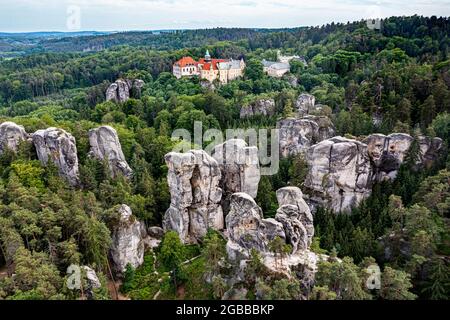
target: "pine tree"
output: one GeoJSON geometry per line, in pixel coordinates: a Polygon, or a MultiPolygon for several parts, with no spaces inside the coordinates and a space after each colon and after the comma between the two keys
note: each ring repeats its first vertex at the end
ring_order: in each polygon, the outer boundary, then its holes
{"type": "Polygon", "coordinates": [[[381,275],[381,281],[380,298],[387,300],[412,300],[416,299],[416,295],[408,291],[412,288],[409,274],[405,272],[386,267],[381,275]]]}
{"type": "Polygon", "coordinates": [[[425,288],[423,292],[428,294],[431,300],[450,300],[450,269],[445,260],[439,257],[435,257],[437,258],[433,259],[429,279],[425,288]]]}

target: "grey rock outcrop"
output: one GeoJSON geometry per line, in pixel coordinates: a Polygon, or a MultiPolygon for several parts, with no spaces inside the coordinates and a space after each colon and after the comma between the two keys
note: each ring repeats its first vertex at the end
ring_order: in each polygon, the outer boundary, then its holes
{"type": "Polygon", "coordinates": [[[70,185],[75,186],[79,184],[79,172],[77,150],[75,139],[73,136],[62,129],[52,127],[44,130],[39,130],[32,134],[32,140],[37,152],[37,156],[43,165],[47,165],[48,161],[52,161],[58,169],[60,175],[68,181],[70,185]]]}
{"type": "Polygon", "coordinates": [[[134,268],[138,267],[143,263],[145,247],[144,238],[146,237],[145,226],[135,218],[132,214],[131,208],[124,204],[119,209],[120,218],[112,233],[112,244],[110,250],[111,257],[114,264],[114,268],[119,274],[124,272],[128,263],[134,268]]]}
{"type": "Polygon", "coordinates": [[[113,83],[109,86],[106,92],[106,101],[113,101],[118,103],[122,103],[127,101],[131,97],[129,96],[133,96],[140,97],[141,90],[144,85],[145,84],[143,80],[135,79],[137,80],[123,79],[118,79],[113,83]]]}
{"type": "Polygon", "coordinates": [[[222,144],[216,146],[212,155],[219,165],[222,175],[220,182],[220,186],[223,191],[222,205],[225,213],[228,213],[228,208],[231,195],[235,193],[242,192],[246,193],[256,199],[258,189],[258,185],[261,177],[257,147],[248,147],[245,141],[240,139],[231,139],[222,144]]]}
{"type": "Polygon", "coordinates": [[[313,108],[314,108],[316,99],[314,95],[304,93],[299,95],[296,101],[295,106],[295,107],[297,111],[300,116],[308,115],[313,108]]]}
{"type": "Polygon", "coordinates": [[[159,240],[163,238],[164,236],[164,231],[161,227],[155,226],[148,228],[148,235],[151,237],[159,240]]]}
{"type": "Polygon", "coordinates": [[[98,159],[107,161],[112,176],[116,177],[119,173],[129,178],[132,174],[132,170],[129,166],[125,158],[116,130],[109,126],[102,126],[95,129],[91,129],[89,132],[89,136],[90,150],[89,155],[98,159]]]}
{"type": "Polygon", "coordinates": [[[311,244],[314,233],[313,217],[300,189],[296,187],[287,187],[278,190],[276,195],[280,206],[274,219],[264,219],[261,209],[256,203],[252,197],[245,193],[236,193],[231,196],[230,211],[226,218],[226,227],[228,237],[227,248],[228,257],[232,260],[238,260],[247,259],[251,249],[257,249],[263,256],[269,254],[269,243],[277,237],[283,239],[287,243],[292,245],[292,254],[302,251],[307,250],[311,244]]]}
{"type": "Polygon", "coordinates": [[[82,268],[83,268],[86,274],[86,277],[88,285],[88,289],[91,290],[101,288],[101,283],[95,271],[91,268],[87,266],[83,266],[82,268]]]}
{"type": "Polygon", "coordinates": [[[91,268],[87,266],[82,266],[82,270],[83,269],[85,273],[87,286],[84,289],[84,291],[88,300],[92,300],[95,298],[94,295],[94,290],[97,289],[101,288],[101,283],[95,271],[91,268]]]}
{"type": "Polygon", "coordinates": [[[222,197],[222,190],[219,186],[221,175],[219,165],[215,159],[211,157],[203,150],[192,150],[186,153],[170,153],[165,156],[165,160],[168,166],[168,183],[171,196],[171,202],[170,207],[166,212],[163,221],[163,226],[164,230],[174,230],[180,235],[180,239],[186,243],[196,242],[206,234],[209,228],[220,230],[224,228],[224,221],[222,208],[220,204],[222,197]]]}
{"type": "Polygon", "coordinates": [[[16,123],[7,121],[0,124],[0,155],[7,149],[17,152],[20,143],[28,139],[28,135],[25,130],[23,126],[17,125],[16,123]]]}
{"type": "Polygon", "coordinates": [[[287,242],[291,244],[293,248],[293,254],[299,250],[306,250],[311,245],[314,234],[314,230],[313,217],[309,207],[303,198],[303,192],[297,187],[286,187],[276,191],[279,208],[275,217],[277,221],[281,222],[285,230],[287,242]]]}
{"type": "Polygon", "coordinates": [[[232,260],[248,259],[251,248],[263,253],[268,251],[268,243],[277,236],[285,239],[285,234],[281,223],[273,219],[264,219],[261,208],[257,205],[253,198],[245,193],[242,192],[231,195],[230,210],[226,218],[226,225],[228,237],[227,248],[228,257],[232,260]]]}
{"type": "Polygon", "coordinates": [[[440,156],[443,150],[443,140],[437,136],[433,138],[424,136],[419,136],[419,140],[420,156],[419,164],[426,167],[433,165],[440,156]]]}
{"type": "Polygon", "coordinates": [[[254,101],[248,105],[242,107],[240,111],[240,117],[241,119],[258,115],[267,116],[273,116],[275,113],[275,103],[274,99],[259,99],[254,101]]]}
{"type": "Polygon", "coordinates": [[[305,182],[305,186],[309,189],[311,196],[309,200],[312,205],[322,205],[336,212],[347,211],[358,204],[370,195],[371,191],[371,184],[372,170],[367,149],[367,145],[355,140],[339,137],[336,137],[323,141],[311,147],[306,154],[306,159],[309,169],[305,182]]]}
{"type": "Polygon", "coordinates": [[[279,129],[279,137],[280,153],[282,157],[294,156],[298,154],[303,154],[313,145],[319,142],[332,137],[335,135],[335,130],[330,118],[323,116],[306,116],[299,119],[293,118],[289,118],[281,120],[277,123],[277,129],[279,129]]]}
{"type": "MultiPolygon", "coordinates": [[[[373,181],[394,180],[401,165],[404,161],[410,149],[413,139],[410,135],[402,133],[394,133],[387,136],[380,134],[373,134],[367,137],[364,141],[368,147],[368,151],[372,164],[374,173],[373,176],[373,181]]],[[[433,163],[438,158],[442,145],[442,139],[438,138],[431,138],[419,135],[418,140],[420,151],[418,155],[417,164],[419,166],[423,165],[427,166],[433,163]]]]}

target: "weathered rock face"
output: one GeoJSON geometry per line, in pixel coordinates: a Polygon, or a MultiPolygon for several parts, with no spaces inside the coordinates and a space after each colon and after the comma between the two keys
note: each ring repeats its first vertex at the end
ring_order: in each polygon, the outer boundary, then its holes
{"type": "Polygon", "coordinates": [[[315,97],[312,95],[304,93],[305,94],[300,94],[295,104],[295,107],[300,116],[308,115],[315,105],[315,97]]]}
{"type": "Polygon", "coordinates": [[[103,126],[89,131],[89,140],[91,148],[89,154],[91,156],[101,160],[107,160],[112,177],[116,177],[119,173],[129,178],[132,174],[132,170],[129,166],[122,151],[121,145],[117,133],[115,129],[109,126],[103,126]]]}
{"type": "Polygon", "coordinates": [[[144,260],[144,253],[145,249],[144,240],[146,236],[145,231],[145,226],[140,222],[135,219],[129,206],[123,204],[119,209],[120,219],[118,224],[114,229],[112,233],[112,243],[110,251],[111,257],[114,264],[114,268],[118,273],[122,273],[126,270],[126,266],[129,264],[134,268],[140,267],[144,260]]]}
{"type": "Polygon", "coordinates": [[[0,126],[0,155],[5,151],[3,150],[9,149],[15,152],[17,152],[19,144],[23,141],[28,140],[28,135],[25,130],[23,126],[20,126],[13,122],[3,122],[0,126]]]}
{"type": "Polygon", "coordinates": [[[256,199],[258,189],[258,185],[261,177],[259,164],[258,151],[257,147],[248,147],[245,141],[240,139],[232,139],[215,147],[212,155],[219,165],[222,175],[220,182],[224,197],[223,198],[222,205],[225,213],[228,212],[230,198],[233,193],[244,192],[256,199]]]}
{"type": "Polygon", "coordinates": [[[226,224],[228,237],[227,248],[228,255],[231,260],[235,260],[246,259],[251,249],[255,249],[263,253],[268,251],[268,245],[271,240],[278,236],[284,239],[285,235],[282,224],[274,219],[263,219],[263,214],[261,209],[256,203],[252,197],[245,193],[236,193],[231,196],[230,209],[229,213],[226,217],[226,224]]]}
{"type": "Polygon", "coordinates": [[[256,203],[252,197],[245,193],[236,193],[231,196],[230,211],[226,218],[226,223],[228,235],[230,240],[238,244],[245,249],[255,248],[261,251],[265,251],[267,243],[261,228],[263,218],[263,214],[261,208],[256,203]]]}
{"type": "Polygon", "coordinates": [[[106,92],[106,101],[112,101],[120,103],[126,102],[132,95],[138,97],[140,96],[141,90],[144,85],[144,81],[138,79],[134,80],[124,79],[119,79],[111,84],[108,88],[106,92]]]}
{"type": "Polygon", "coordinates": [[[305,185],[312,193],[310,200],[312,204],[319,204],[329,208],[336,212],[347,211],[352,207],[356,205],[371,194],[371,182],[372,170],[366,144],[353,140],[340,137],[335,137],[323,141],[311,147],[306,154],[306,160],[308,164],[309,171],[305,181],[305,185]]]}
{"type": "Polygon", "coordinates": [[[93,300],[94,298],[94,290],[97,289],[101,288],[101,283],[95,271],[91,268],[87,266],[82,266],[83,271],[84,270],[86,277],[87,286],[84,290],[86,294],[88,300],[93,300]]]}
{"type": "Polygon", "coordinates": [[[166,211],[163,222],[163,226],[164,230],[174,230],[179,234],[182,241],[186,243],[195,242],[204,236],[209,228],[220,230],[224,228],[224,223],[223,212],[220,204],[222,197],[222,189],[218,186],[221,178],[221,173],[218,162],[202,150],[193,150],[184,154],[178,153],[170,153],[165,156],[165,160],[168,166],[168,183],[171,196],[171,203],[170,208],[166,211]]]}
{"type": "Polygon", "coordinates": [[[240,118],[245,118],[254,116],[258,115],[269,116],[273,116],[275,113],[275,103],[274,99],[259,99],[246,106],[243,106],[240,111],[240,118]]]}
{"type": "Polygon", "coordinates": [[[159,240],[163,238],[164,236],[164,231],[161,227],[155,226],[148,228],[148,235],[151,237],[159,240]]]}
{"type": "Polygon", "coordinates": [[[279,129],[279,137],[280,153],[282,157],[294,156],[298,154],[303,154],[307,151],[309,147],[319,142],[332,137],[335,135],[335,130],[330,118],[323,116],[306,116],[300,119],[292,118],[283,119],[277,123],[277,129],[279,129]]]}
{"type": "Polygon", "coordinates": [[[277,212],[275,219],[264,219],[262,210],[247,193],[236,193],[231,196],[230,211],[226,218],[226,229],[225,234],[228,240],[226,246],[228,258],[236,267],[228,282],[231,286],[245,280],[245,273],[252,248],[260,253],[264,265],[270,270],[278,274],[283,274],[288,278],[295,277],[302,280],[303,290],[309,291],[313,284],[318,261],[323,258],[308,250],[314,234],[313,219],[309,208],[303,199],[303,195],[300,189],[295,187],[287,187],[277,191],[277,196],[280,207],[277,212]],[[285,257],[282,264],[270,248],[270,243],[277,237],[292,245],[292,252],[285,257]]]}
{"type": "Polygon", "coordinates": [[[311,245],[314,234],[313,216],[312,215],[309,207],[304,200],[302,191],[296,187],[285,187],[277,191],[277,198],[279,205],[275,219],[280,222],[281,222],[285,230],[287,241],[293,246],[293,254],[299,250],[306,250],[311,245]]]}
{"type": "Polygon", "coordinates": [[[426,167],[430,166],[430,165],[434,164],[441,154],[443,146],[443,140],[437,137],[433,138],[422,136],[419,137],[420,157],[420,164],[426,167]]]}
{"type": "Polygon", "coordinates": [[[38,157],[42,164],[45,165],[50,161],[54,163],[58,169],[61,176],[65,178],[73,187],[79,184],[79,172],[77,152],[75,138],[64,130],[62,129],[50,127],[44,130],[39,130],[32,134],[32,140],[36,149],[38,157]]]}
{"type": "Polygon", "coordinates": [[[226,224],[228,237],[227,250],[230,260],[236,260],[248,258],[248,252],[252,249],[256,249],[264,255],[269,254],[269,242],[278,237],[284,239],[287,243],[292,245],[292,254],[302,251],[307,250],[311,244],[314,233],[313,217],[300,189],[296,187],[288,187],[277,190],[277,198],[280,206],[274,219],[263,219],[263,213],[252,197],[245,193],[234,193],[231,198],[230,211],[226,218],[226,224]]]}
{"type": "MultiPolygon", "coordinates": [[[[410,135],[401,133],[394,133],[387,136],[380,134],[373,134],[367,137],[364,141],[368,147],[368,153],[372,163],[374,173],[373,176],[373,181],[393,180],[396,178],[398,170],[405,159],[411,146],[413,139],[410,135]]],[[[419,139],[420,153],[417,165],[430,165],[438,158],[440,150],[442,146],[442,140],[439,138],[431,138],[420,136],[419,139]]]]}
{"type": "Polygon", "coordinates": [[[97,289],[101,287],[101,283],[95,271],[91,268],[87,266],[84,266],[82,267],[86,273],[86,276],[88,284],[88,289],[90,290],[97,289]]]}

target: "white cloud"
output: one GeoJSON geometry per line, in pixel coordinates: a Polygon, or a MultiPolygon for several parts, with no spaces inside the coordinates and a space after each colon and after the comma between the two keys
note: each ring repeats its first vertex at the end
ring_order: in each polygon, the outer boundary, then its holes
{"type": "Polygon", "coordinates": [[[398,0],[365,0],[361,1],[353,0],[280,0],[61,0],[0,0],[0,31],[49,30],[64,30],[66,23],[66,10],[69,5],[78,5],[81,10],[81,26],[83,30],[109,30],[202,28],[223,26],[228,27],[288,27],[310,25],[320,25],[331,21],[341,22],[352,21],[367,17],[373,12],[373,5],[382,17],[397,15],[450,15],[450,8],[449,1],[439,0],[420,0],[416,1],[398,0]]]}

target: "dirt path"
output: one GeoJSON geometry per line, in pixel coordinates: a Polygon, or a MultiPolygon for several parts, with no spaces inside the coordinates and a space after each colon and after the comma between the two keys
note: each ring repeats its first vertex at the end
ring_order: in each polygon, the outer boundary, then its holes
{"type": "Polygon", "coordinates": [[[115,282],[115,284],[112,280],[108,279],[107,284],[108,290],[112,299],[115,300],[131,300],[126,296],[122,295],[119,291],[119,289],[122,283],[120,280],[115,282]],[[114,286],[116,287],[116,290],[115,291],[114,286]],[[117,293],[118,293],[116,296],[116,291],[117,289],[117,293]]]}

